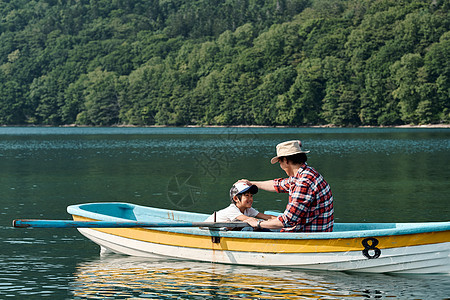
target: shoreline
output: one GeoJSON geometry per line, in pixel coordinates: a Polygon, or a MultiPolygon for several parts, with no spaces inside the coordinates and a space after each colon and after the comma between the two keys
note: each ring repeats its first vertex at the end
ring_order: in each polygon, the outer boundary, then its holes
{"type": "Polygon", "coordinates": [[[144,126],[130,125],[116,125],[102,126],[80,125],[72,124],[55,126],[51,125],[28,125],[0,125],[0,127],[37,127],[60,128],[71,128],[69,127],[77,128],[122,128],[426,128],[430,129],[437,128],[450,128],[450,124],[435,124],[413,125],[406,125],[384,126],[337,126],[329,124],[327,125],[298,126],[277,126],[255,125],[187,125],[182,126],[160,125],[148,125],[144,126]]]}
{"type": "Polygon", "coordinates": [[[298,126],[286,126],[280,125],[276,126],[260,125],[185,125],[181,126],[163,125],[146,125],[142,126],[134,125],[114,125],[102,126],[82,125],[72,124],[53,126],[55,125],[43,125],[25,124],[23,125],[0,125],[0,127],[36,127],[59,128],[67,128],[71,127],[76,128],[76,127],[81,128],[450,128],[450,124],[434,124],[412,125],[403,125],[381,126],[364,125],[358,126],[338,126],[330,124],[324,125],[298,126]]]}

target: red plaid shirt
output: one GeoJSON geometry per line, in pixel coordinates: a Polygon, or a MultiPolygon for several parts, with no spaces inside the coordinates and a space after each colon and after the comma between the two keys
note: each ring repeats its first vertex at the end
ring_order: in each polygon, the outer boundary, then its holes
{"type": "Polygon", "coordinates": [[[306,165],[305,168],[300,168],[296,175],[283,179],[274,179],[274,184],[275,190],[279,193],[289,193],[289,202],[284,213],[277,218],[283,223],[284,227],[281,232],[332,232],[334,222],[333,211],[333,198],[331,188],[322,176],[314,169],[306,165]]]}

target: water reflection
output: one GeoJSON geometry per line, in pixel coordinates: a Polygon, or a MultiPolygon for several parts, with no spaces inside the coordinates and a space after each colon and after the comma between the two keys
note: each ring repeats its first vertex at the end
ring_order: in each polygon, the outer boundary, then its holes
{"type": "Polygon", "coordinates": [[[404,277],[383,275],[357,274],[350,274],[338,272],[328,272],[294,271],[279,269],[248,267],[162,259],[154,259],[131,257],[125,257],[117,255],[108,255],[98,259],[78,265],[74,281],[70,284],[74,299],[132,299],[142,298],[165,299],[333,299],[371,299],[389,297],[389,298],[444,299],[450,291],[445,285],[446,277],[404,277]],[[435,294],[430,296],[430,287],[435,294]]]}

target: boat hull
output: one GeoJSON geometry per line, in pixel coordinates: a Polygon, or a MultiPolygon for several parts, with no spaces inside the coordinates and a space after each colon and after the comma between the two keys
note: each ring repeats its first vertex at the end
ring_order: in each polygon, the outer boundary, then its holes
{"type": "Polygon", "coordinates": [[[122,237],[117,235],[101,232],[97,230],[84,228],[79,230],[82,234],[97,244],[111,252],[134,256],[148,257],[163,256],[182,259],[197,260],[199,261],[232,264],[296,268],[320,270],[365,272],[374,273],[448,273],[450,269],[450,243],[446,243],[387,249],[383,251],[383,257],[375,259],[368,259],[362,255],[360,251],[312,253],[274,253],[204,249],[145,242],[131,238],[122,237]]]}
{"type": "MultiPolygon", "coordinates": [[[[380,273],[450,273],[450,228],[440,226],[438,231],[426,230],[400,230],[400,234],[389,234],[393,229],[368,230],[356,232],[349,231],[335,232],[321,236],[320,233],[311,234],[236,232],[203,230],[195,228],[160,228],[156,229],[144,228],[111,228],[103,229],[79,228],[81,233],[105,250],[128,255],[147,257],[160,256],[201,261],[231,264],[297,268],[320,270],[380,273]]],[[[93,219],[74,214],[74,220],[91,220],[93,219]]],[[[176,212],[167,211],[169,219],[176,220],[176,212]]]]}

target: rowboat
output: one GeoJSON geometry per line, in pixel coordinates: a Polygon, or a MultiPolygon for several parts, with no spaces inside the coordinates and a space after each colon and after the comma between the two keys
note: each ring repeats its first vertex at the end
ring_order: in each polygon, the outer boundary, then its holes
{"type": "Polygon", "coordinates": [[[224,230],[220,228],[183,227],[171,226],[188,222],[202,222],[209,216],[204,214],[148,207],[126,203],[108,202],[110,203],[91,203],[69,206],[66,211],[72,215],[74,221],[140,222],[161,222],[165,227],[101,228],[78,228],[81,234],[100,246],[102,252],[111,252],[135,256],[150,257],[163,256],[182,259],[230,264],[296,268],[320,270],[347,271],[377,273],[450,273],[450,222],[402,223],[335,223],[333,232],[307,233],[291,233],[224,230]]]}

